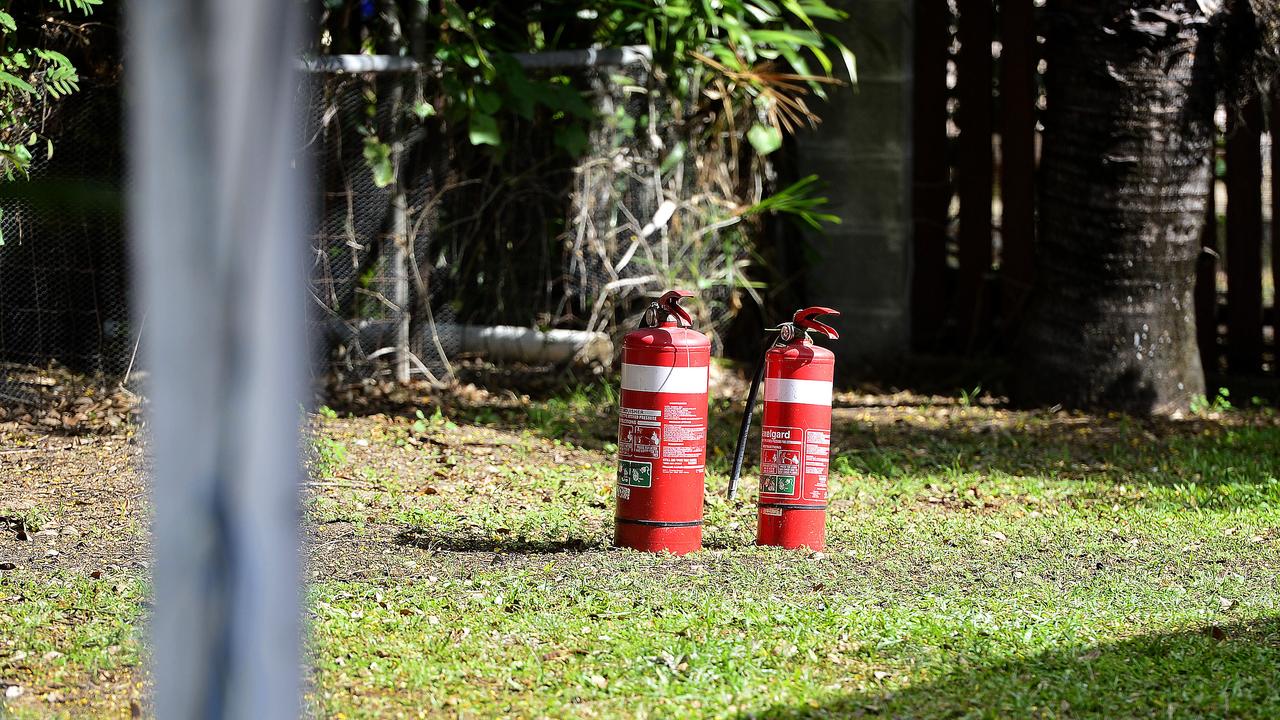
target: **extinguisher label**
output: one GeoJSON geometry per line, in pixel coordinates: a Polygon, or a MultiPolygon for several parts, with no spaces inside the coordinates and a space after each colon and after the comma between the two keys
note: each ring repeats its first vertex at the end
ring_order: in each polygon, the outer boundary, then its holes
{"type": "Polygon", "coordinates": [[[762,475],[761,479],[760,492],[765,494],[788,495],[793,495],[795,490],[795,476],[788,476],[762,475]]]}
{"type": "Polygon", "coordinates": [[[648,462],[638,462],[626,460],[621,460],[619,470],[618,481],[620,488],[640,487],[649,488],[652,484],[652,464],[648,462]]]}
{"type": "Polygon", "coordinates": [[[830,447],[830,431],[810,429],[806,431],[804,462],[804,472],[807,479],[804,500],[823,502],[827,497],[827,481],[830,447]]]}
{"type": "Polygon", "coordinates": [[[707,427],[702,415],[696,408],[682,402],[678,402],[665,405],[663,412],[662,462],[664,470],[688,473],[701,473],[703,470],[705,442],[707,427]]]}
{"type": "Polygon", "coordinates": [[[760,493],[793,497],[797,494],[798,485],[797,481],[801,474],[804,447],[803,432],[800,428],[777,426],[765,426],[762,431],[761,480],[760,493]]]}
{"type": "Polygon", "coordinates": [[[656,459],[660,457],[662,426],[660,420],[660,411],[625,407],[620,411],[619,432],[619,452],[621,456],[636,458],[645,458],[656,459]]]}

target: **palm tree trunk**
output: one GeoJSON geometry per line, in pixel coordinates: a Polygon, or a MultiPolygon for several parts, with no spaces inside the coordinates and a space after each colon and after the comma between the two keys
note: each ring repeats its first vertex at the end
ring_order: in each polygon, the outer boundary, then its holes
{"type": "Polygon", "coordinates": [[[1013,396],[1020,402],[1073,407],[1107,407],[1142,413],[1176,411],[1204,390],[1204,378],[1197,350],[1193,292],[1209,180],[1215,98],[1211,51],[1202,38],[1206,18],[1183,7],[1195,4],[1154,0],[1059,0],[1051,10],[1056,13],[1048,44],[1047,109],[1043,147],[1036,293],[1025,325],[1013,396]]]}

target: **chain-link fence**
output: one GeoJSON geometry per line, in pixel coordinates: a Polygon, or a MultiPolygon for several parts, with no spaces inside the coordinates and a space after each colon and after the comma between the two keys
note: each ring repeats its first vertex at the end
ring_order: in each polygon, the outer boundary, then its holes
{"type": "Polygon", "coordinates": [[[313,299],[331,370],[337,375],[362,377],[389,370],[390,362],[404,354],[408,370],[441,379],[451,374],[451,359],[474,351],[469,340],[482,325],[564,328],[615,336],[654,293],[666,287],[723,275],[723,282],[703,283],[701,320],[721,330],[734,313],[732,273],[741,268],[746,253],[717,240],[716,231],[689,227],[695,196],[670,180],[694,169],[695,158],[671,160],[678,143],[671,128],[662,126],[644,52],[630,50],[609,55],[565,53],[558,65],[529,68],[529,73],[566,75],[588,94],[600,117],[589,136],[588,151],[576,160],[555,146],[553,122],[514,120],[503,126],[503,149],[470,146],[463,127],[450,128],[444,121],[396,125],[412,98],[430,92],[431,76],[417,72],[314,73],[307,131],[323,185],[318,232],[313,238],[313,299]],[[365,154],[365,138],[375,133],[395,138],[396,182],[379,188],[365,154]]]}
{"type": "Polygon", "coordinates": [[[61,104],[46,109],[42,133],[55,139],[52,156],[46,147],[38,153],[31,168],[32,182],[7,184],[0,198],[0,233],[0,361],[36,365],[57,361],[79,372],[120,375],[128,368],[137,334],[128,310],[128,271],[120,199],[123,174],[120,95],[117,86],[87,88],[61,104]]]}
{"type": "MultiPolygon", "coordinates": [[[[310,248],[311,329],[324,374],[338,381],[392,374],[400,364],[413,374],[447,381],[457,359],[507,346],[516,328],[575,331],[573,351],[504,355],[551,363],[591,349],[598,360],[608,356],[593,339],[617,336],[632,324],[649,299],[665,288],[701,283],[696,311],[701,327],[722,331],[736,311],[746,249],[724,239],[707,218],[696,153],[685,153],[674,128],[666,123],[644,51],[564,53],[530,62],[530,75],[557,75],[584,89],[599,113],[583,153],[575,156],[556,146],[554,118],[508,119],[504,124],[501,150],[470,145],[464,123],[413,120],[407,104],[432,89],[433,73],[401,68],[376,72],[311,71],[300,92],[306,148],[316,179],[314,231],[310,248]],[[392,183],[376,184],[365,141],[372,133],[389,142],[395,171],[392,183]]],[[[103,87],[76,94],[51,110],[55,154],[36,163],[32,177],[42,181],[90,182],[114,202],[69,206],[52,196],[1,199],[5,245],[0,246],[0,361],[40,365],[55,361],[82,371],[121,375],[134,361],[138,342],[146,343],[145,318],[129,318],[128,268],[119,200],[123,179],[119,88],[103,87]]],[[[545,333],[522,339],[526,346],[548,347],[554,338],[545,333]]]]}

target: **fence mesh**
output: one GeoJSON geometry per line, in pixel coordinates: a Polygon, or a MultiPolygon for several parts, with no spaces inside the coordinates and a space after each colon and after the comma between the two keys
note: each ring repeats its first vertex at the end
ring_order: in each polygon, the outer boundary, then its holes
{"type": "MultiPolygon", "coordinates": [[[[10,183],[0,198],[0,332],[0,361],[36,365],[57,361],[81,373],[123,374],[132,356],[136,334],[129,316],[126,247],[119,198],[123,175],[120,96],[116,86],[100,86],[83,90],[66,103],[46,110],[42,134],[56,139],[52,156],[46,147],[35,155],[31,173],[34,183],[10,183]]],[[[16,388],[5,384],[0,390],[12,394],[16,388]]]]}
{"type": "MultiPolygon", "coordinates": [[[[674,144],[666,128],[646,126],[655,113],[646,65],[636,62],[625,66],[561,68],[551,72],[570,74],[576,87],[585,88],[601,119],[589,134],[587,152],[576,160],[556,147],[553,119],[505,122],[502,150],[470,145],[464,128],[431,121],[398,128],[412,99],[431,92],[430,78],[411,74],[316,74],[311,82],[307,134],[322,187],[317,231],[312,238],[312,299],[328,368],[339,380],[386,373],[407,325],[412,371],[442,379],[451,375],[451,360],[466,354],[463,326],[501,324],[601,331],[617,336],[655,292],[712,266],[722,268],[745,262],[745,251],[719,241],[716,232],[680,233],[678,212],[664,224],[652,222],[664,200],[689,208],[694,194],[665,182],[658,166],[674,144]],[[378,188],[365,153],[367,137],[395,137],[396,183],[378,188]]],[[[702,322],[721,331],[734,316],[734,283],[727,280],[701,289],[702,322]]]]}
{"type": "MultiPolygon", "coordinates": [[[[628,65],[543,68],[529,72],[561,76],[586,93],[601,117],[589,133],[585,152],[574,157],[557,147],[555,117],[503,121],[503,150],[470,145],[464,122],[408,120],[407,104],[435,90],[430,73],[310,73],[299,94],[305,144],[315,178],[310,260],[311,333],[323,373],[340,382],[388,374],[406,328],[413,373],[447,380],[457,359],[465,356],[463,326],[496,324],[601,331],[616,337],[632,325],[649,298],[664,288],[705,279],[695,311],[701,326],[721,332],[736,313],[738,290],[731,274],[747,261],[744,245],[723,242],[717,229],[702,229],[695,154],[672,167],[675,132],[660,122],[646,61],[632,57],[628,65]],[[372,135],[388,140],[395,151],[396,181],[379,188],[366,155],[366,139],[372,135]],[[652,222],[664,202],[670,205],[665,222],[652,222]]],[[[54,155],[37,158],[31,174],[47,192],[0,195],[0,362],[37,365],[59,362],[77,371],[118,377],[130,367],[145,336],[145,318],[129,317],[128,264],[120,196],[124,185],[120,88],[95,85],[48,108],[45,134],[54,139],[54,155]],[[65,202],[65,193],[83,193],[87,180],[96,202],[65,202]]]]}

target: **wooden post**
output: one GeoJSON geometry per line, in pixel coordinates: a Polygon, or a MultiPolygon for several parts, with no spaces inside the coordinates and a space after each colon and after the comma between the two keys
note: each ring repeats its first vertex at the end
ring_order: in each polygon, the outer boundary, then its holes
{"type": "Polygon", "coordinates": [[[1262,335],[1261,240],[1262,230],[1261,180],[1262,176],[1260,140],[1262,121],[1261,103],[1256,98],[1249,101],[1238,113],[1232,111],[1228,117],[1226,149],[1227,185],[1226,223],[1227,227],[1226,267],[1228,279],[1228,369],[1234,374],[1256,373],[1261,367],[1262,335]]]}
{"type": "Polygon", "coordinates": [[[957,116],[960,132],[957,171],[959,201],[959,279],[955,306],[965,348],[972,348],[982,330],[989,306],[984,295],[984,285],[992,263],[992,189],[993,169],[992,146],[992,95],[993,65],[991,49],[993,34],[993,15],[992,0],[960,0],[958,78],[959,103],[957,116]]]}
{"type": "Polygon", "coordinates": [[[410,289],[409,227],[406,193],[401,180],[397,178],[391,200],[392,224],[392,251],[390,263],[393,284],[391,301],[396,308],[395,364],[394,369],[396,381],[403,384],[409,382],[411,365],[410,328],[412,313],[410,289]]]}
{"type": "Polygon", "coordinates": [[[299,426],[306,365],[304,286],[305,250],[298,177],[307,177],[296,120],[298,80],[293,71],[300,32],[298,3],[249,0],[138,0],[129,4],[130,147],[133,179],[130,208],[134,258],[135,316],[148,318],[142,365],[150,371],[148,421],[152,453],[154,596],[152,671],[155,682],[155,715],[161,718],[297,718],[300,710],[299,426]]]}
{"type": "Polygon", "coordinates": [[[411,181],[409,177],[409,156],[405,147],[403,116],[406,110],[402,107],[406,82],[398,75],[389,79],[393,85],[390,95],[391,117],[388,123],[392,154],[391,161],[395,171],[395,179],[391,188],[392,240],[389,272],[392,280],[392,304],[397,308],[394,365],[394,375],[397,382],[402,384],[409,383],[411,369],[411,319],[413,314],[410,286],[410,230],[407,188],[411,181]]]}
{"type": "Polygon", "coordinates": [[[1014,334],[1033,281],[1035,232],[1035,149],[1036,97],[1035,75],[1038,56],[1034,23],[1034,0],[1001,0],[1000,19],[1002,49],[1000,60],[1000,96],[1003,122],[1001,129],[1001,232],[1002,248],[1000,264],[1002,331],[1007,338],[1014,334]]]}
{"type": "Polygon", "coordinates": [[[913,63],[912,116],[912,335],[913,345],[919,350],[936,350],[940,340],[947,304],[945,295],[946,267],[947,212],[951,193],[947,147],[946,78],[950,12],[935,0],[915,0],[915,24],[913,63]]]}

